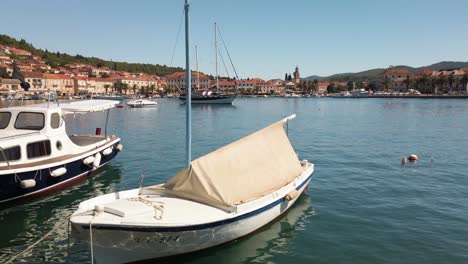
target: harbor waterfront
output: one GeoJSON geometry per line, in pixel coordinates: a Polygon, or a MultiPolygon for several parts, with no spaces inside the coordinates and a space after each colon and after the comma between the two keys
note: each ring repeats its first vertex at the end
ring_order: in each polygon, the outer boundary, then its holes
{"type": "MultiPolygon", "coordinates": [[[[277,263],[467,263],[468,231],[466,224],[468,213],[468,180],[465,176],[468,163],[466,152],[468,145],[465,134],[468,129],[468,105],[466,100],[426,99],[428,100],[378,98],[366,100],[319,98],[238,98],[233,105],[193,105],[193,158],[197,158],[234,140],[245,136],[283,117],[296,112],[298,118],[289,124],[291,142],[300,156],[314,163],[316,167],[310,186],[294,207],[279,219],[252,235],[215,248],[171,259],[171,263],[217,263],[221,260],[228,263],[250,262],[277,263]],[[418,153],[419,159],[416,163],[400,164],[400,157],[418,153]]],[[[119,135],[126,150],[94,176],[68,189],[27,204],[1,209],[2,235],[0,239],[0,261],[4,262],[39,239],[70,215],[81,201],[112,191],[138,188],[142,174],[145,186],[165,181],[181,168],[180,160],[184,157],[185,131],[185,106],[175,99],[157,99],[158,108],[116,109],[110,113],[109,131],[119,135]]],[[[66,223],[20,259],[27,263],[61,262],[83,263],[90,262],[88,246],[71,238],[68,251],[66,223]]],[[[94,129],[89,124],[99,124],[106,113],[100,112],[82,116],[67,116],[67,131],[94,134],[94,129]]]]}

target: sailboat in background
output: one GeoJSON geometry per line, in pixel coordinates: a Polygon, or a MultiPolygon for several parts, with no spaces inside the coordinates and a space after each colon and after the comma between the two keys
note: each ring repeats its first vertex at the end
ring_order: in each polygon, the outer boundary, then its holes
{"type": "MultiPolygon", "coordinates": [[[[219,86],[218,63],[218,52],[217,37],[217,33],[218,29],[216,23],[214,24],[215,30],[215,60],[216,84],[212,88],[205,90],[200,90],[199,80],[198,61],[198,54],[196,51],[197,57],[196,55],[197,61],[197,79],[198,83],[197,86],[197,90],[192,94],[192,98],[191,103],[194,104],[232,104],[237,95],[235,94],[227,94],[219,92],[219,86]]],[[[187,95],[183,94],[178,98],[185,103],[186,97],[187,95]]]]}
{"type": "MultiPolygon", "coordinates": [[[[215,246],[234,240],[251,233],[271,222],[284,213],[294,204],[310,183],[315,166],[305,160],[300,161],[289,140],[284,127],[295,115],[290,116],[252,134],[197,159],[191,161],[191,92],[189,88],[186,107],[186,150],[187,158],[186,167],[170,179],[166,183],[103,195],[82,202],[70,219],[74,235],[89,242],[92,260],[96,259],[100,263],[127,263],[187,253],[215,246]]],[[[191,85],[189,55],[188,0],[185,0],[186,38],[186,73],[187,87],[191,85]]]]}

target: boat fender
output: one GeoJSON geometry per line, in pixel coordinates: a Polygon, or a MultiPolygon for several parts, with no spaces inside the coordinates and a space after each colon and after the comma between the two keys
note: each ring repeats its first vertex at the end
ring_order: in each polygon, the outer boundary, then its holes
{"type": "Polygon", "coordinates": [[[307,167],[308,161],[309,160],[305,160],[305,159],[301,161],[301,166],[303,167],[307,167]]]}
{"type": "Polygon", "coordinates": [[[291,191],[285,196],[285,199],[289,201],[290,201],[294,199],[298,196],[299,192],[295,189],[291,191]]]}
{"type": "Polygon", "coordinates": [[[107,156],[111,154],[112,152],[112,150],[110,147],[106,149],[101,153],[105,156],[107,156]]]}
{"type": "Polygon", "coordinates": [[[123,145],[122,144],[118,144],[116,148],[120,153],[123,149],[123,145]]]}
{"type": "Polygon", "coordinates": [[[408,158],[409,161],[413,162],[418,160],[419,159],[417,155],[415,154],[411,154],[408,158]]]}
{"type": "Polygon", "coordinates": [[[21,188],[26,189],[32,188],[36,186],[36,181],[33,179],[25,179],[27,180],[22,180],[21,183],[21,188]]]}
{"type": "Polygon", "coordinates": [[[95,161],[95,157],[94,156],[90,156],[86,158],[83,160],[83,163],[86,165],[88,165],[94,162],[95,161]]]}
{"type": "Polygon", "coordinates": [[[68,170],[64,167],[60,167],[62,168],[58,168],[52,171],[50,175],[50,176],[54,177],[58,177],[64,175],[67,171],[68,170]]]}
{"type": "Polygon", "coordinates": [[[95,171],[98,167],[99,169],[99,167],[101,160],[101,154],[99,153],[98,152],[95,156],[95,161],[94,159],[93,166],[93,167],[95,171]]]}

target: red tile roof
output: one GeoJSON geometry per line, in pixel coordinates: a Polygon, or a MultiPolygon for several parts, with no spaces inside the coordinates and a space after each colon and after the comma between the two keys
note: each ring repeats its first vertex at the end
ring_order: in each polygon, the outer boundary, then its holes
{"type": "MultiPolygon", "coordinates": [[[[166,76],[166,78],[171,79],[176,79],[180,78],[185,79],[185,72],[176,72],[170,75],[166,76]]],[[[199,78],[202,79],[207,79],[209,78],[205,75],[201,73],[193,72],[192,70],[192,79],[197,78],[198,78],[197,74],[199,74],[199,78]]]]}
{"type": "Polygon", "coordinates": [[[384,74],[388,75],[391,74],[410,74],[410,71],[405,69],[389,69],[384,72],[384,74]]]}
{"type": "Polygon", "coordinates": [[[48,79],[68,79],[66,80],[72,79],[72,78],[64,74],[46,74],[48,73],[44,74],[45,78],[48,79]]]}
{"type": "Polygon", "coordinates": [[[32,71],[21,71],[19,72],[22,77],[23,75],[23,78],[44,78],[44,74],[42,72],[32,71]]]}

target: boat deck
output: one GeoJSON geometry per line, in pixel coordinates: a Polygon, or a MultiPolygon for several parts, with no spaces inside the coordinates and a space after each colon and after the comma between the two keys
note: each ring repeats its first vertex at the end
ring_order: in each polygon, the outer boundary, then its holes
{"type": "Polygon", "coordinates": [[[82,205],[76,214],[73,218],[73,222],[88,225],[91,220],[94,225],[104,224],[109,225],[140,226],[168,227],[194,225],[212,222],[232,217],[233,214],[216,208],[192,201],[159,194],[151,195],[137,195],[139,189],[129,191],[114,193],[95,198],[87,201],[92,203],[82,205]],[[88,211],[94,209],[93,205],[99,206],[100,210],[95,216],[89,215],[88,211]],[[99,198],[99,201],[94,199],[99,198]]]}
{"type": "Polygon", "coordinates": [[[86,136],[78,135],[70,135],[69,137],[71,141],[75,144],[79,146],[86,146],[97,143],[105,139],[104,136],[85,135],[86,136]]]}

